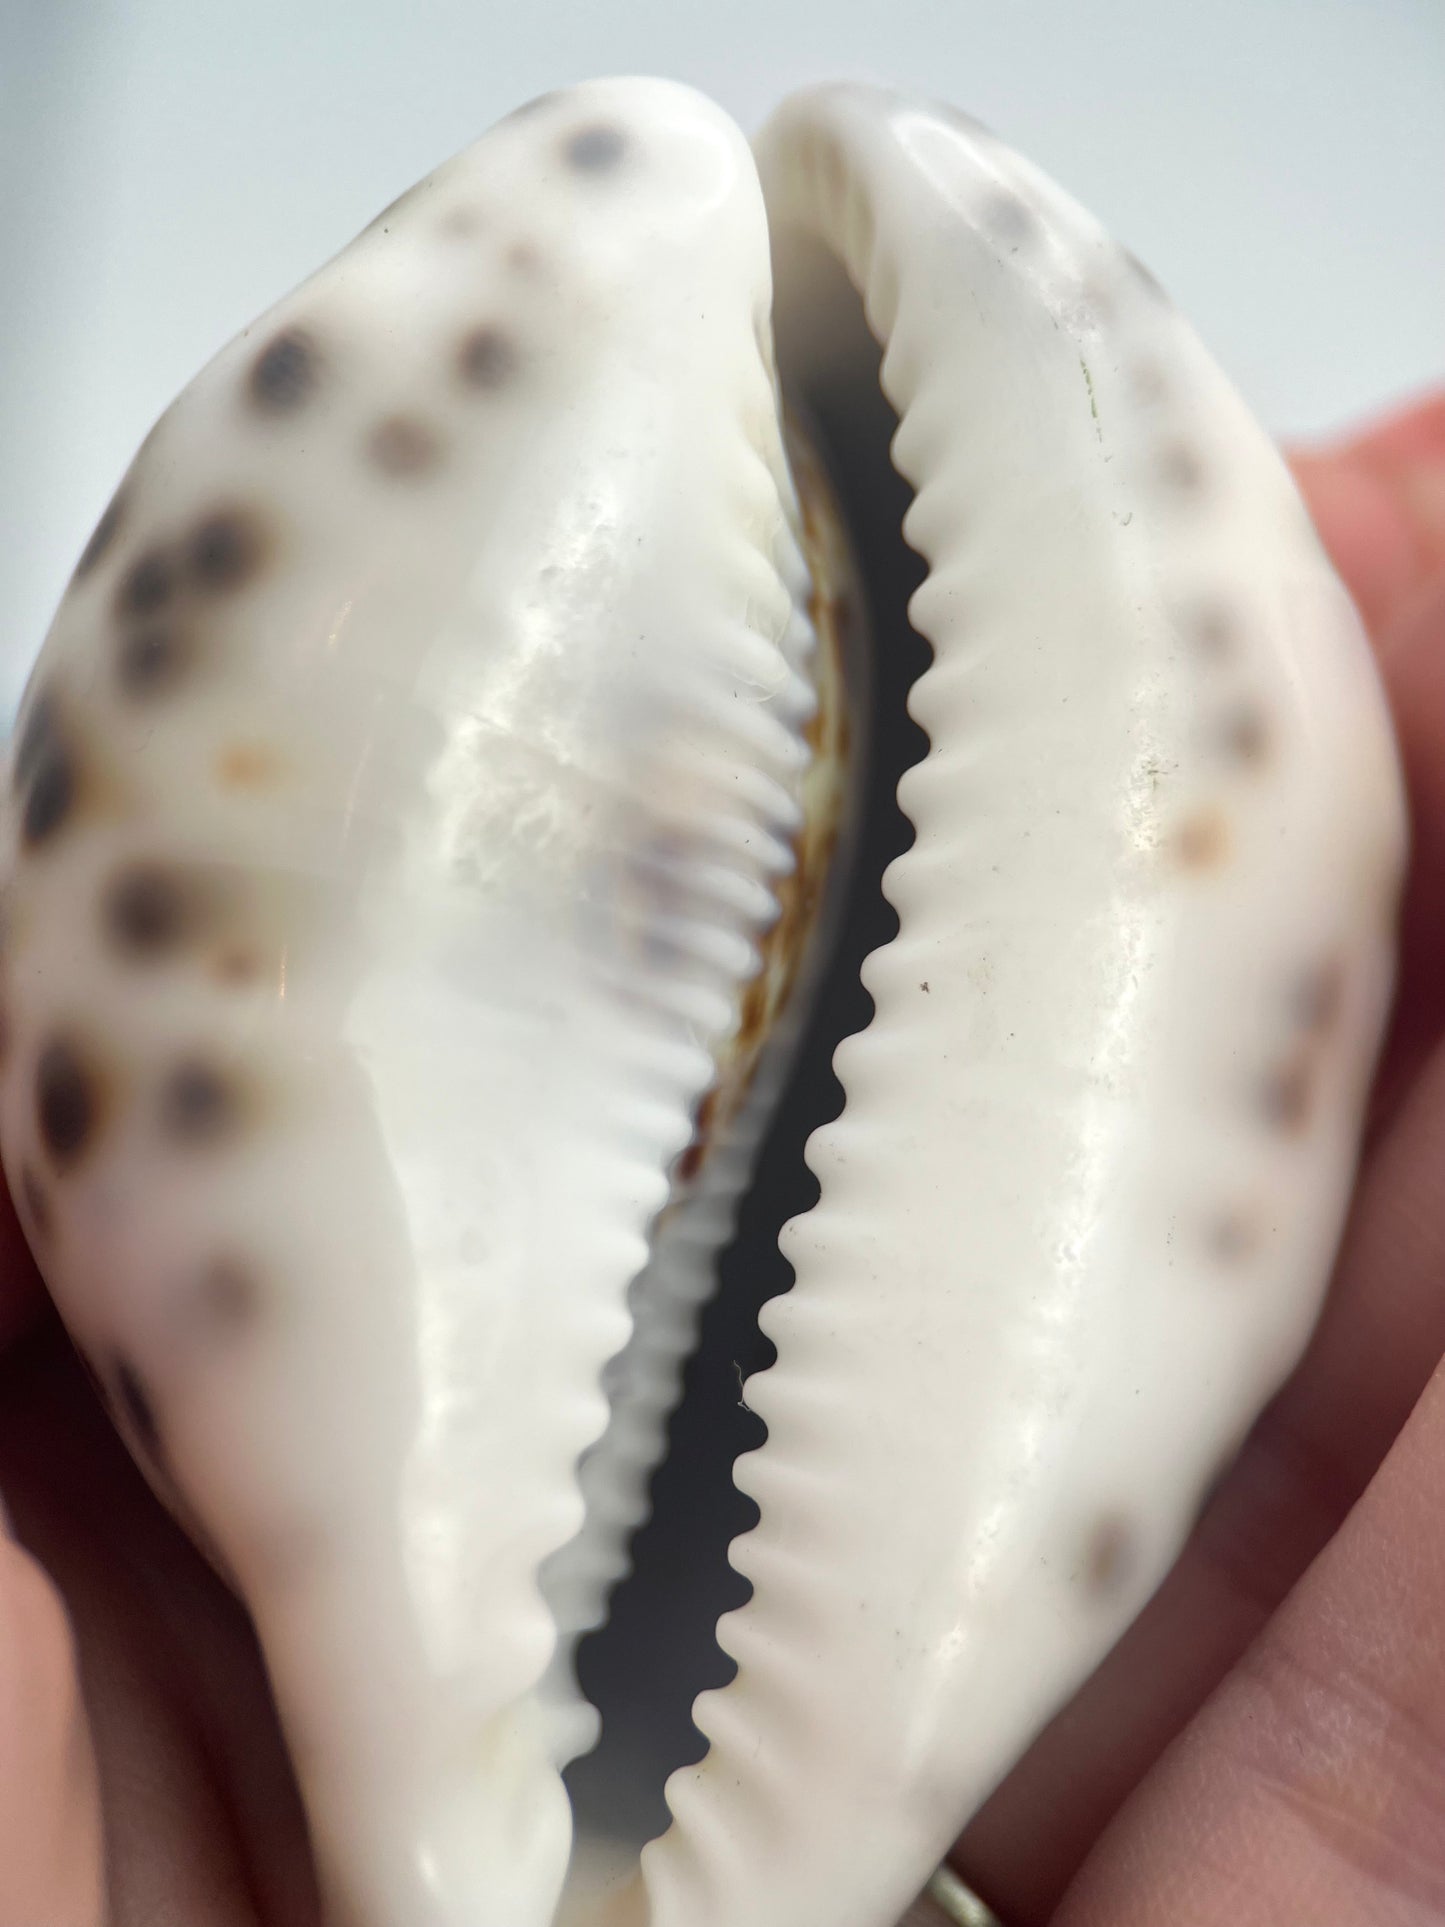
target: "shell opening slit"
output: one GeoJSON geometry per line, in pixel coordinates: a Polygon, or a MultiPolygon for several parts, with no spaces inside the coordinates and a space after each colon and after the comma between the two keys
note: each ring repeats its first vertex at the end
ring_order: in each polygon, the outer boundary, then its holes
{"type": "Polygon", "coordinates": [[[27,689],[5,770],[0,1151],[39,1263],[140,1467],[253,1615],[337,1927],[893,1927],[963,1823],[1126,1627],[1177,1556],[1203,1491],[1302,1351],[1330,1274],[1389,995],[1406,826],[1389,720],[1361,629],[1276,451],[1150,276],[1045,176],[961,114],[875,88],[824,86],[785,102],[751,149],[724,113],[684,86],[615,79],[546,95],[430,175],[214,360],[157,423],[76,569],[27,689]]]}

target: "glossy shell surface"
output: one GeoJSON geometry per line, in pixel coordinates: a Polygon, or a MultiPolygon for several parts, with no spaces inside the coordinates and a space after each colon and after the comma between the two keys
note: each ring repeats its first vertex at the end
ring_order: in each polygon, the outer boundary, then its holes
{"type": "MultiPolygon", "coordinates": [[[[891,1927],[968,1814],[1127,1624],[1174,1558],[1202,1490],[1303,1347],[1328,1278],[1390,984],[1404,817],[1387,719],[1362,632],[1276,452],[1149,276],[1047,179],[963,116],[873,89],[825,87],[786,104],[751,153],[720,110],[668,82],[612,80],[545,97],[429,177],[206,368],[155,428],[76,571],[28,691],[7,768],[4,1162],[38,1259],[142,1466],[255,1614],[337,1922],[357,1927],[546,1927],[553,1920],[703,1927],[891,1927]],[[864,972],[876,1018],[837,1053],[847,1107],[810,1145],[822,1202],[786,1234],[798,1282],[766,1315],[779,1363],[747,1387],[770,1436],[738,1469],[762,1516],[733,1554],[755,1594],[719,1631],[740,1672],[696,1710],[710,1751],[668,1785],[675,1824],[604,1892],[577,1873],[560,1769],[589,1736],[565,1655],[615,1575],[648,1456],[618,1449],[618,1409],[671,1387],[687,1321],[633,1380],[615,1361],[694,1291],[701,1261],[664,1265],[669,1188],[725,1066],[807,827],[817,555],[785,456],[774,357],[787,387],[878,378],[858,352],[857,301],[876,339],[925,580],[911,611],[935,658],[911,696],[930,747],[899,790],[918,839],[884,879],[902,927],[864,972]]],[[[715,1244],[758,1128],[734,1091],[715,1195],[715,1244]]]]}

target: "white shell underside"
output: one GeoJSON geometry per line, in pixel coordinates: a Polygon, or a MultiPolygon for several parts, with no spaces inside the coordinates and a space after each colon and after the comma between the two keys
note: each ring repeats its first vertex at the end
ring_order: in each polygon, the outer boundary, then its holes
{"type": "Polygon", "coordinates": [[[850,86],[799,96],[749,152],[724,115],[682,87],[618,80],[551,95],[442,168],[198,376],[140,454],[111,529],[63,602],[20,722],[7,839],[10,1047],[0,1104],[5,1165],[62,1312],[98,1368],[146,1387],[165,1456],[141,1462],[235,1576],[258,1622],[337,1921],[360,1927],[548,1927],[567,1873],[571,1826],[559,1775],[580,1728],[549,1670],[557,1630],[536,1578],[582,1521],[575,1462],[605,1427],[602,1369],[627,1338],[627,1292],[767,924],[798,823],[811,628],[770,365],[770,236],[784,377],[846,359],[840,264],[867,306],[928,577],[911,613],[935,654],[911,705],[931,744],[899,792],[918,839],[885,878],[902,930],[865,971],[876,1020],[837,1054],[847,1107],[809,1146],[823,1199],[786,1237],[798,1282],[767,1314],[779,1362],[746,1390],[770,1437],[738,1470],[762,1521],[734,1550],[755,1596],[719,1629],[739,1676],[696,1709],[710,1752],[668,1785],[675,1824],[608,1898],[573,1888],[566,1918],[675,1927],[890,1927],[966,1818],[1142,1604],[1175,1555],[1201,1491],[1302,1348],[1330,1270],[1389,988],[1403,811],[1386,717],[1362,633],[1276,453],[1160,292],[1077,206],[984,131],[945,110],[850,86]],[[137,945],[123,895],[139,864],[168,878],[180,934],[137,945]]]}

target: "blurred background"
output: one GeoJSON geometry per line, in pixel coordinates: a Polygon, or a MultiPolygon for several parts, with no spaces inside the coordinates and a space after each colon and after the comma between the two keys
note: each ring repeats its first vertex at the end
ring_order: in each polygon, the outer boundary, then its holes
{"type": "Polygon", "coordinates": [[[1434,0],[988,0],[731,0],[704,8],[688,0],[201,0],[0,0],[0,721],[7,716],[78,551],[145,430],[182,384],[228,336],[331,253],[401,189],[530,95],[590,74],[644,70],[691,81],[753,128],[786,89],[831,75],[892,80],[940,94],[983,119],[1045,167],[1143,256],[1175,295],[1268,423],[1282,434],[1324,431],[1440,374],[1445,297],[1445,3],[1434,0]]]}

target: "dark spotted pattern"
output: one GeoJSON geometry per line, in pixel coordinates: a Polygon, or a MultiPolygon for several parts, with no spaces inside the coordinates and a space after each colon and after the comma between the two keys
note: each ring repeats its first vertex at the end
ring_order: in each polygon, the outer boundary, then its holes
{"type": "Polygon", "coordinates": [[[1303,1051],[1284,1061],[1266,1077],[1261,1094],[1261,1104],[1267,1124],[1276,1132],[1291,1135],[1301,1132],[1308,1122],[1313,1102],[1315,1077],[1310,1058],[1303,1051]]]}
{"type": "Polygon", "coordinates": [[[1220,745],[1227,758],[1244,767],[1259,767],[1267,760],[1270,747],[1270,730],[1263,712],[1254,705],[1243,703],[1223,718],[1219,730],[1220,745]]]}
{"type": "Polygon", "coordinates": [[[1126,1521],[1118,1515],[1109,1515],[1096,1522],[1084,1551],[1083,1578],[1089,1592],[1098,1595],[1115,1594],[1127,1578],[1135,1562],[1134,1537],[1126,1521]]]}
{"type": "Polygon", "coordinates": [[[504,385],[516,372],[519,358],[513,342],[504,330],[494,324],[483,324],[470,331],[462,340],[457,355],[457,370],[463,382],[472,387],[484,390],[495,390],[504,385]]]}
{"type": "Polygon", "coordinates": [[[67,1169],[87,1151],[100,1125],[102,1105],[99,1081],[74,1043],[64,1038],[55,1038],[44,1048],[37,1066],[35,1091],[37,1120],[41,1138],[57,1168],[67,1169]]]}
{"type": "Polygon", "coordinates": [[[620,164],[627,151],[627,137],[616,127],[600,124],[577,131],[566,140],[564,152],[567,163],[576,172],[595,175],[610,172],[620,164]]]}
{"type": "Polygon", "coordinates": [[[237,1121],[239,1102],[234,1084],[224,1071],[197,1058],[178,1065],[166,1079],[161,1094],[160,1113],[162,1127],[167,1136],[181,1143],[198,1145],[212,1142],[227,1133],[237,1121]]]}
{"type": "Polygon", "coordinates": [[[145,553],[132,564],[119,585],[116,602],[117,612],[123,620],[154,616],[169,603],[177,587],[176,572],[171,560],[162,550],[154,549],[145,553]]]}
{"type": "Polygon", "coordinates": [[[1206,597],[1182,611],[1181,624],[1190,642],[1206,657],[1218,660],[1226,659],[1235,650],[1238,640],[1238,622],[1233,610],[1224,602],[1206,597]]]}
{"type": "Polygon", "coordinates": [[[154,958],[178,948],[192,932],[199,907],[193,895],[174,873],[156,864],[136,864],[117,877],[106,894],[103,906],[104,925],[119,951],[134,958],[154,958]]]}
{"type": "Polygon", "coordinates": [[[367,446],[371,462],[386,475],[400,479],[418,477],[436,469],[441,457],[441,444],[438,435],[424,423],[406,416],[394,415],[378,423],[369,436],[367,446]]]}
{"type": "Polygon", "coordinates": [[[260,521],[251,511],[233,505],[211,512],[196,526],[187,545],[188,575],[199,590],[212,594],[229,594],[244,585],[255,575],[264,558],[266,545],[260,521]]]}
{"type": "Polygon", "coordinates": [[[167,626],[149,626],[124,636],[117,657],[116,674],[122,692],[133,699],[144,700],[164,693],[176,683],[190,659],[190,651],[178,630],[167,626]]]}
{"type": "Polygon", "coordinates": [[[1257,1220],[1243,1210],[1235,1209],[1223,1212],[1208,1225],[1206,1235],[1207,1248],[1218,1261],[1228,1264],[1240,1263],[1250,1257],[1259,1246],[1260,1230],[1257,1220]]]}
{"type": "Polygon", "coordinates": [[[117,1403],[125,1422],[142,1448],[156,1465],[164,1465],[165,1453],[153,1405],[135,1369],[124,1359],[117,1357],[114,1363],[113,1372],[117,1403]]]}
{"type": "Polygon", "coordinates": [[[1205,462],[1198,450],[1186,441],[1170,441],[1156,452],[1155,471],[1160,481],[1170,493],[1180,498],[1191,498],[1203,493],[1207,474],[1205,462]]]}
{"type": "Polygon", "coordinates": [[[300,327],[290,327],[274,337],[253,361],[246,381],[246,392],[251,405],[262,415],[277,417],[295,414],[311,401],[319,385],[321,366],[317,345],[311,334],[300,327]]]}
{"type": "Polygon", "coordinates": [[[1291,1002],[1296,1021],[1306,1031],[1316,1036],[1328,1033],[1338,1021],[1344,1001],[1345,985],[1345,970],[1340,960],[1333,957],[1305,972],[1294,987],[1291,1002]]]}
{"type": "Polygon", "coordinates": [[[261,1294],[254,1272],[234,1258],[222,1257],[214,1260],[207,1266],[199,1282],[198,1303],[208,1322],[226,1330],[239,1329],[253,1322],[259,1310],[261,1294]]]}
{"type": "Polygon", "coordinates": [[[124,520],[124,498],[118,494],[106,508],[82,552],[74,572],[74,579],[80,581],[90,574],[111,548],[124,520]]]}

